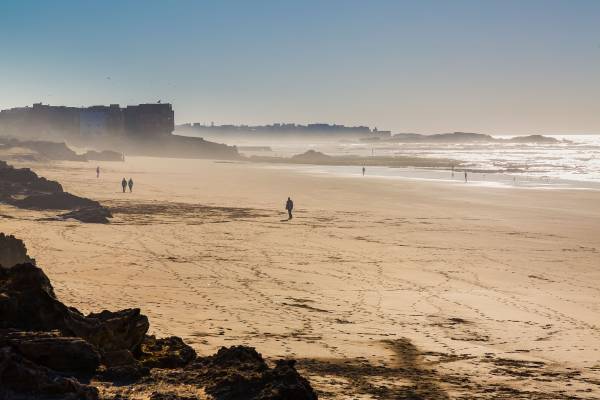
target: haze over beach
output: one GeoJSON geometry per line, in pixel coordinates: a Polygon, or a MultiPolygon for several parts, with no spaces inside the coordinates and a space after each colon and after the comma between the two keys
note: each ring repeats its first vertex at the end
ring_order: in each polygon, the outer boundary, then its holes
{"type": "Polygon", "coordinates": [[[161,2],[157,1],[51,2],[10,1],[0,4],[0,37],[5,38],[0,81],[0,399],[170,400],[455,399],[600,399],[600,29],[600,2],[532,1],[387,2],[161,2]]]}

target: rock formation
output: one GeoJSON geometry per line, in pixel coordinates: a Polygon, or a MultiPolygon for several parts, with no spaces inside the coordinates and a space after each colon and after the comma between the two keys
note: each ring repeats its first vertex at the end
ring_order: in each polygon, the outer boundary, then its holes
{"type": "Polygon", "coordinates": [[[39,176],[28,168],[15,168],[0,160],[0,201],[21,208],[40,210],[69,210],[73,211],[60,216],[64,218],[73,218],[85,222],[108,223],[108,218],[112,217],[109,210],[96,201],[74,195],[64,191],[59,183],[39,176]]]}
{"type": "Polygon", "coordinates": [[[123,161],[123,155],[119,152],[108,150],[98,151],[90,150],[83,154],[78,154],[70,148],[63,142],[56,142],[40,140],[21,140],[13,138],[0,137],[0,149],[4,150],[17,149],[26,149],[33,153],[33,159],[39,161],[51,160],[58,161],[123,161]]]}
{"type": "Polygon", "coordinates": [[[11,235],[5,235],[4,233],[0,233],[0,267],[9,268],[17,264],[26,263],[30,263],[35,264],[35,261],[28,256],[25,244],[20,240],[11,235]]]}
{"type": "MultiPolygon", "coordinates": [[[[274,368],[270,368],[260,354],[250,347],[236,346],[220,349],[214,356],[196,357],[195,351],[178,337],[158,338],[148,335],[149,323],[147,317],[141,314],[139,309],[127,309],[114,312],[105,310],[98,313],[83,314],[76,309],[65,305],[57,299],[50,281],[41,269],[28,261],[8,268],[0,268],[0,398],[71,399],[100,400],[100,393],[94,385],[108,380],[123,385],[139,384],[138,388],[150,385],[156,387],[184,385],[202,389],[215,399],[312,400],[317,398],[308,381],[295,370],[293,360],[278,361],[274,368]]],[[[24,245],[14,237],[1,235],[19,249],[17,253],[21,258],[26,257],[24,245]]],[[[153,392],[150,397],[156,399],[175,399],[180,397],[169,393],[153,392]]],[[[120,400],[129,399],[118,394],[120,400]]]]}

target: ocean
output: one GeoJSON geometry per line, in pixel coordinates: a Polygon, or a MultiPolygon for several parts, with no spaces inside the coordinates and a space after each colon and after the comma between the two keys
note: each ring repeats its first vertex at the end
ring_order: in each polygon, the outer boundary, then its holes
{"type": "MultiPolygon", "coordinates": [[[[315,141],[300,141],[288,140],[275,143],[271,141],[250,141],[242,144],[239,139],[226,144],[269,146],[273,151],[261,155],[267,155],[288,157],[311,149],[331,155],[388,156],[416,156],[430,158],[448,158],[462,162],[465,168],[482,172],[469,172],[469,180],[473,183],[492,185],[551,188],[600,189],[600,135],[544,135],[560,140],[556,143],[531,144],[497,142],[491,143],[388,143],[327,140],[315,141]]],[[[449,171],[428,169],[373,167],[369,167],[366,175],[387,178],[425,179],[456,181],[464,181],[464,173],[457,170],[453,177],[449,171]]],[[[363,175],[358,167],[298,165],[293,168],[310,173],[356,176],[363,175]]],[[[275,168],[285,168],[281,164],[275,168]]],[[[510,136],[497,136],[506,139],[510,136]]]]}

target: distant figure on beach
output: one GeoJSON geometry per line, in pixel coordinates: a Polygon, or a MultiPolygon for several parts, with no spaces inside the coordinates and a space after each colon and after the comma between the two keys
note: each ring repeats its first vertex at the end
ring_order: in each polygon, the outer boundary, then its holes
{"type": "Polygon", "coordinates": [[[362,168],[362,174],[364,177],[366,169],[364,165],[362,168]]]}
{"type": "Polygon", "coordinates": [[[124,177],[121,182],[122,186],[123,193],[125,193],[127,185],[127,181],[124,177]]]}
{"type": "Polygon", "coordinates": [[[467,183],[468,180],[467,175],[467,169],[466,171],[465,169],[464,174],[465,183],[467,183]]]}
{"type": "Polygon", "coordinates": [[[294,206],[293,202],[290,197],[288,197],[285,208],[288,212],[289,219],[290,221],[293,217],[292,214],[293,206],[294,206]]]}
{"type": "Polygon", "coordinates": [[[132,192],[133,182],[134,181],[130,178],[128,182],[128,184],[130,192],[132,192]]]}
{"type": "Polygon", "coordinates": [[[99,178],[100,170],[99,166],[98,165],[96,169],[97,177],[98,178],[99,178]]]}
{"type": "Polygon", "coordinates": [[[451,175],[453,179],[454,177],[454,171],[455,173],[454,169],[455,169],[454,163],[451,167],[452,173],[451,175]]]}

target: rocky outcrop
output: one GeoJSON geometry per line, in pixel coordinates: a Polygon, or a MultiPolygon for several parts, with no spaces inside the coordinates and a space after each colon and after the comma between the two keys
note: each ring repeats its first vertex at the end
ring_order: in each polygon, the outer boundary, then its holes
{"type": "Polygon", "coordinates": [[[99,208],[101,207],[99,202],[85,198],[79,197],[66,192],[56,192],[52,193],[37,193],[31,194],[23,199],[13,200],[11,204],[20,208],[42,210],[65,210],[87,208],[99,208]]]}
{"type": "Polygon", "coordinates": [[[10,201],[13,197],[20,196],[25,196],[31,193],[41,192],[42,193],[53,193],[62,192],[64,188],[57,182],[48,180],[39,176],[28,168],[15,168],[9,165],[5,161],[0,161],[0,200],[5,201],[10,201]]]}
{"type": "Polygon", "coordinates": [[[415,143],[472,143],[476,142],[483,143],[544,143],[560,143],[561,141],[555,138],[539,135],[519,136],[511,138],[496,138],[487,134],[463,132],[452,132],[454,133],[430,134],[400,133],[381,141],[390,142],[415,143]]]}
{"type": "Polygon", "coordinates": [[[0,160],[0,201],[20,208],[40,210],[71,210],[71,212],[60,216],[64,218],[73,218],[85,222],[108,223],[108,218],[112,217],[109,210],[96,201],[74,195],[64,191],[61,185],[57,182],[48,180],[39,176],[28,168],[17,169],[0,160]]]}
{"type": "Polygon", "coordinates": [[[59,218],[64,219],[73,219],[78,220],[82,222],[89,223],[110,223],[108,218],[112,218],[112,214],[107,208],[103,207],[85,207],[59,215],[59,218]]]}
{"type": "Polygon", "coordinates": [[[57,330],[64,336],[71,336],[83,338],[101,351],[110,351],[124,349],[137,351],[144,338],[149,326],[147,317],[141,314],[139,309],[128,309],[115,312],[105,311],[90,314],[85,316],[74,308],[66,306],[56,298],[51,283],[41,269],[31,264],[19,264],[8,270],[0,270],[0,328],[9,328],[30,331],[50,331],[57,330]]]}
{"type": "Polygon", "coordinates": [[[58,332],[19,331],[11,329],[2,329],[0,332],[0,347],[9,347],[16,351],[29,360],[45,367],[51,368],[56,371],[65,372],[90,374],[94,373],[100,365],[100,355],[95,347],[83,339],[76,337],[69,337],[63,336],[58,332]]]}
{"type": "Polygon", "coordinates": [[[38,140],[32,140],[22,141],[17,139],[0,137],[0,143],[5,149],[16,148],[24,148],[32,150],[42,158],[48,160],[79,161],[86,161],[85,156],[78,154],[67,146],[65,142],[57,142],[38,140]]]}
{"type": "Polygon", "coordinates": [[[35,263],[35,261],[27,255],[27,250],[25,244],[20,240],[11,235],[5,235],[4,233],[0,233],[0,267],[9,268],[17,264],[24,263],[35,263]]]}
{"type": "Polygon", "coordinates": [[[316,163],[332,159],[332,157],[321,152],[313,150],[309,150],[304,153],[295,155],[291,157],[291,160],[301,162],[305,162],[316,163]]]}
{"type": "Polygon", "coordinates": [[[245,346],[234,346],[227,348],[222,348],[213,356],[199,358],[182,370],[174,371],[171,380],[183,383],[202,383],[207,393],[220,400],[240,400],[244,399],[277,400],[310,400],[318,399],[309,382],[296,371],[293,360],[281,360],[277,362],[274,368],[270,368],[262,357],[254,348],[245,346]]]}
{"type": "MultiPolygon", "coordinates": [[[[254,348],[243,346],[222,348],[212,356],[197,358],[194,350],[177,337],[158,338],[147,335],[149,324],[147,317],[141,314],[139,309],[127,309],[114,312],[105,310],[101,312],[84,315],[76,309],[65,305],[57,299],[50,281],[41,269],[30,263],[22,263],[9,268],[0,268],[0,398],[70,399],[96,400],[99,396],[97,388],[81,382],[98,382],[107,380],[118,383],[120,387],[137,384],[136,390],[181,385],[198,391],[203,390],[216,399],[227,400],[241,399],[272,400],[312,400],[317,398],[308,381],[296,371],[293,360],[279,360],[272,369],[254,348]]],[[[152,392],[145,395],[158,399],[189,399],[194,397],[172,393],[152,392]]],[[[129,398],[119,395],[119,399],[125,400],[129,398]]]]}
{"type": "Polygon", "coordinates": [[[0,399],[34,399],[97,400],[99,396],[96,388],[81,383],[73,377],[66,377],[48,368],[42,366],[26,358],[10,347],[1,347],[0,352],[0,399]]]}
{"type": "Polygon", "coordinates": [[[6,150],[17,149],[26,149],[33,153],[32,155],[34,160],[41,161],[49,160],[62,161],[123,161],[123,157],[122,153],[110,150],[106,150],[98,151],[90,150],[83,154],[79,154],[68,147],[66,143],[40,140],[27,140],[25,141],[13,138],[0,137],[0,149],[6,150]]]}
{"type": "Polygon", "coordinates": [[[140,361],[143,366],[150,368],[176,368],[184,366],[196,358],[196,353],[191,347],[184,343],[182,339],[174,336],[158,339],[154,336],[146,336],[141,346],[141,350],[140,361]]]}

